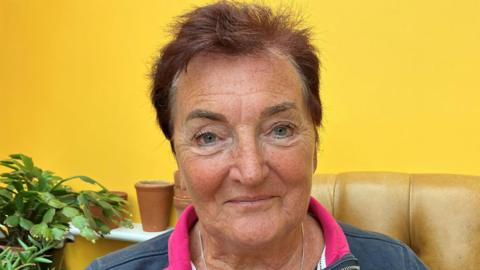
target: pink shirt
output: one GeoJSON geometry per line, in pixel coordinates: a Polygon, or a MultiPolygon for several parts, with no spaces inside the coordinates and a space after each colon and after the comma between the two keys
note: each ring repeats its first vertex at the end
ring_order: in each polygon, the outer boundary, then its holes
{"type": "MultiPolygon", "coordinates": [[[[326,251],[325,249],[326,263],[327,267],[350,252],[350,250],[345,236],[341,228],[330,213],[315,199],[311,197],[309,205],[309,213],[318,221],[322,228],[326,251]]],[[[197,215],[193,206],[189,205],[183,212],[178,221],[174,231],[170,236],[168,249],[169,265],[166,269],[169,270],[191,270],[191,260],[189,250],[189,231],[194,226],[198,219],[197,215]]]]}

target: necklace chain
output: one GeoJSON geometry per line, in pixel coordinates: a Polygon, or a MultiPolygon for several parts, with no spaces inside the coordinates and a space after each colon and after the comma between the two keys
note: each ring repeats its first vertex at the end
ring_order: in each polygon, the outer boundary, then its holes
{"type": "Polygon", "coordinates": [[[201,253],[201,257],[205,270],[209,270],[208,269],[204,255],[203,241],[200,231],[200,229],[198,229],[198,234],[200,242],[201,253]]]}
{"type": "MultiPolygon", "coordinates": [[[[205,270],[209,270],[208,269],[205,258],[204,253],[203,241],[201,233],[199,228],[198,233],[200,244],[201,257],[205,270]]],[[[304,266],[304,230],[303,221],[301,224],[302,242],[301,252],[301,257],[300,270],[303,270],[304,266]]]]}

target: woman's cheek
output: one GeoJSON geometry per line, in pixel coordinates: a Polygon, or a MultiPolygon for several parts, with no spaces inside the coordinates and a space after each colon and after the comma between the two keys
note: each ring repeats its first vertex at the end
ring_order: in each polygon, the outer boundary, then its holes
{"type": "Polygon", "coordinates": [[[188,189],[194,199],[204,201],[212,199],[216,192],[220,187],[225,177],[228,173],[228,163],[224,156],[225,155],[203,156],[193,155],[195,156],[186,157],[180,165],[183,171],[188,189]]]}
{"type": "Polygon", "coordinates": [[[267,150],[268,156],[268,162],[271,170],[275,171],[284,182],[286,184],[290,186],[303,185],[309,185],[309,179],[313,171],[313,158],[314,152],[313,148],[309,148],[307,144],[299,143],[293,146],[284,148],[275,147],[271,147],[267,150]]]}

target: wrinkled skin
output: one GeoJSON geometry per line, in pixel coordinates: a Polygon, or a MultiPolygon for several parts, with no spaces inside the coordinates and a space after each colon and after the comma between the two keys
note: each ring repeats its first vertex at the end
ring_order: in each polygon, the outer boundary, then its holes
{"type": "MultiPolygon", "coordinates": [[[[235,253],[237,257],[261,256],[265,253],[265,265],[269,264],[267,253],[279,253],[292,252],[301,242],[301,223],[306,221],[312,174],[315,168],[315,129],[304,101],[300,76],[286,57],[271,53],[265,53],[260,55],[235,57],[222,55],[206,54],[194,57],[188,66],[188,70],[179,76],[174,104],[174,145],[180,173],[186,184],[199,218],[195,231],[201,230],[209,256],[220,258],[224,255],[228,257],[225,261],[231,260],[246,267],[247,263],[238,258],[231,258],[235,253]]],[[[227,265],[216,264],[220,268],[228,269],[227,265]]],[[[192,236],[192,244],[199,240],[192,236]]]]}

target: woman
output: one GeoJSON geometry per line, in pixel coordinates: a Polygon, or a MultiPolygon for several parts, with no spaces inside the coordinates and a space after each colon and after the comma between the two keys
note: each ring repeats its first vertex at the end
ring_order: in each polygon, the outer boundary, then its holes
{"type": "Polygon", "coordinates": [[[340,227],[326,210],[310,196],[311,180],[316,164],[317,127],[321,124],[322,114],[319,92],[319,61],[309,39],[308,29],[298,29],[299,24],[284,13],[275,15],[267,7],[225,2],[219,2],[196,10],[183,16],[177,26],[174,39],[163,50],[154,70],[152,100],[157,112],[159,124],[170,142],[178,163],[179,172],[189,191],[194,205],[185,210],[173,232],[131,247],[95,261],[90,269],[269,269],[361,269],[416,269],[427,269],[407,246],[383,236],[369,233],[347,226],[340,227]]]}

